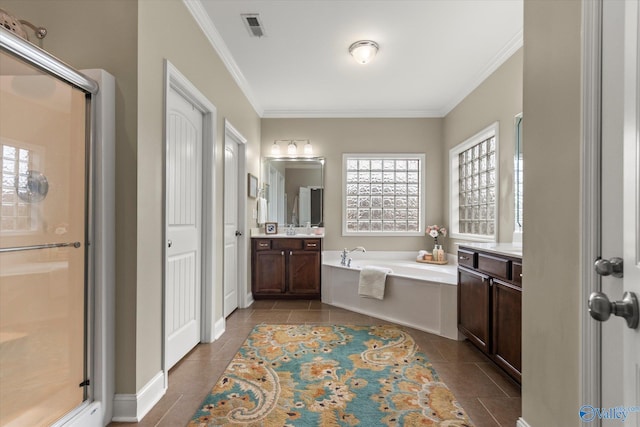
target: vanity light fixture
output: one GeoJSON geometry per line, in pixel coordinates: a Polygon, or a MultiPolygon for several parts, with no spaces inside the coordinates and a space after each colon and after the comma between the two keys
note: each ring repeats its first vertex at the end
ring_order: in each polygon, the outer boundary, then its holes
{"type": "Polygon", "coordinates": [[[297,146],[295,142],[294,141],[290,141],[287,148],[287,153],[290,155],[296,155],[297,153],[297,146]]]}
{"type": "Polygon", "coordinates": [[[275,140],[273,144],[271,147],[271,154],[274,155],[279,155],[280,153],[280,148],[276,141],[275,140]]]}
{"type": "Polygon", "coordinates": [[[304,146],[304,153],[305,155],[309,155],[313,154],[313,146],[311,145],[309,140],[307,140],[305,145],[304,146]]]}
{"type": "Polygon", "coordinates": [[[369,40],[361,40],[353,43],[349,48],[349,52],[359,64],[366,64],[372,60],[378,52],[379,46],[376,42],[369,40]]]}

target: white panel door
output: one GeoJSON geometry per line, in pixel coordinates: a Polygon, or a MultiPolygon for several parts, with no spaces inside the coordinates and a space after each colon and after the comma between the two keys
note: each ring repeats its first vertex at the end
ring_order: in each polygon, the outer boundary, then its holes
{"type": "Polygon", "coordinates": [[[279,218],[278,217],[278,201],[280,197],[278,193],[279,188],[277,184],[279,172],[274,168],[270,165],[268,174],[269,178],[269,194],[268,192],[269,199],[268,210],[268,214],[267,218],[269,222],[278,222],[279,218]]]}
{"type": "Polygon", "coordinates": [[[299,196],[298,200],[299,206],[299,226],[305,226],[307,222],[311,222],[311,190],[307,187],[299,187],[299,196]]]}
{"type": "MultiPolygon", "coordinates": [[[[640,296],[640,62],[640,0],[630,0],[625,2],[624,104],[623,145],[624,158],[623,169],[623,223],[621,227],[623,231],[623,257],[625,268],[623,280],[623,291],[640,296]]],[[[640,385],[640,328],[631,329],[622,325],[623,332],[624,406],[628,408],[635,407],[636,411],[625,420],[625,426],[640,426],[640,385]]]]}
{"type": "Polygon", "coordinates": [[[238,151],[238,144],[227,134],[225,137],[225,148],[224,213],[224,302],[223,308],[225,317],[231,314],[238,306],[238,238],[239,234],[238,219],[238,151]]]}
{"type": "Polygon", "coordinates": [[[202,113],[176,91],[170,88],[168,95],[167,151],[166,168],[167,179],[166,190],[167,243],[165,280],[167,344],[166,355],[168,369],[174,365],[200,341],[201,291],[201,278],[202,228],[201,224],[202,200],[202,140],[203,118],[202,113]]]}
{"type": "Polygon", "coordinates": [[[278,192],[279,196],[278,201],[278,211],[277,222],[280,224],[287,224],[287,215],[286,210],[287,196],[285,190],[285,178],[283,174],[279,173],[278,176],[278,192]]]}
{"type": "MultiPolygon", "coordinates": [[[[640,8],[638,0],[629,0],[624,2],[605,1],[603,5],[602,100],[602,258],[607,259],[618,257],[623,259],[623,277],[606,276],[602,278],[602,289],[612,302],[621,300],[624,292],[631,292],[640,297],[640,97],[639,48],[640,8]]],[[[602,419],[602,426],[640,426],[640,413],[636,412],[640,404],[640,329],[630,329],[622,318],[612,316],[602,326],[602,408],[605,412],[611,408],[637,408],[625,414],[627,418],[602,419]]],[[[595,420],[602,417],[598,414],[588,413],[595,420]]]]}

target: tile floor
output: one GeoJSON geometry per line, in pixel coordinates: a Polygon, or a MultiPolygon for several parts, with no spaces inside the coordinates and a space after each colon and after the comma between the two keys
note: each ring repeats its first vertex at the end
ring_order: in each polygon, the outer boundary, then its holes
{"type": "MultiPolygon", "coordinates": [[[[210,344],[200,344],[195,348],[169,372],[169,388],[165,395],[140,423],[110,423],[109,427],[150,426],[175,427],[186,425],[255,325],[260,323],[355,324],[367,325],[389,323],[381,320],[324,304],[319,301],[293,300],[259,300],[247,309],[239,309],[230,315],[226,322],[226,331],[218,340],[210,344]]],[[[458,342],[410,328],[402,327],[411,334],[421,349],[428,357],[442,380],[450,387],[477,427],[514,427],[521,412],[520,387],[467,341],[458,342]]]]}

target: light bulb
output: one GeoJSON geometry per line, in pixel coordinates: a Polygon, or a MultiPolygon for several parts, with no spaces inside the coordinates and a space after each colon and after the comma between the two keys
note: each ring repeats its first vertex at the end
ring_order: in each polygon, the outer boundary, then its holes
{"type": "Polygon", "coordinates": [[[278,144],[277,144],[275,140],[271,148],[271,154],[275,155],[279,155],[280,153],[280,148],[278,144]]]}
{"type": "Polygon", "coordinates": [[[297,154],[297,146],[294,142],[290,142],[288,145],[288,147],[287,151],[289,155],[293,155],[297,154]]]}
{"type": "Polygon", "coordinates": [[[313,148],[309,141],[307,141],[307,142],[304,146],[304,154],[309,154],[307,155],[313,154],[313,148]]]}

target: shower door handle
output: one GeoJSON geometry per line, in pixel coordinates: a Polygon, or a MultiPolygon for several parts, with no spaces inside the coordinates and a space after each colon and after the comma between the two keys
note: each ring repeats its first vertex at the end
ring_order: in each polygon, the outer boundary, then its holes
{"type": "Polygon", "coordinates": [[[64,247],[68,247],[79,248],[82,246],[81,242],[70,242],[68,243],[59,243],[36,245],[5,248],[0,248],[0,253],[11,252],[25,251],[32,250],[47,249],[64,247]]]}

